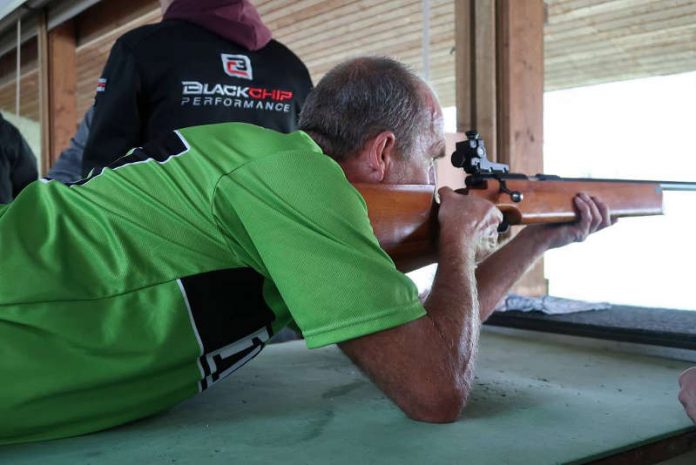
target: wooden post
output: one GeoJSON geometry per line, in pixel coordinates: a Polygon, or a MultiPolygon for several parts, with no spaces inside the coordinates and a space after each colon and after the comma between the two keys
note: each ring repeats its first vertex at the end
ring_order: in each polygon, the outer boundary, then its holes
{"type": "Polygon", "coordinates": [[[472,8],[471,4],[472,0],[455,0],[455,78],[456,86],[455,90],[456,106],[457,132],[464,132],[472,128],[473,124],[472,103],[472,93],[473,87],[472,78],[473,70],[471,53],[473,46],[472,30],[473,26],[471,15],[472,8]]]}
{"type": "Polygon", "coordinates": [[[510,164],[511,171],[535,174],[542,171],[543,117],[543,97],[544,77],[543,54],[544,6],[543,0],[499,0],[499,75],[500,93],[499,144],[500,152],[499,161],[510,164]]]}
{"type": "Polygon", "coordinates": [[[76,103],[76,83],[75,30],[73,22],[69,21],[56,27],[48,33],[45,10],[39,14],[38,34],[39,62],[39,107],[41,134],[41,176],[45,175],[62,150],[67,146],[76,129],[77,114],[76,103]]]}
{"type": "MultiPolygon", "coordinates": [[[[455,23],[457,130],[461,132],[475,128],[485,140],[490,158],[510,165],[512,172],[536,174],[542,171],[543,93],[543,44],[544,10],[543,0],[455,0],[455,23]]],[[[543,265],[540,261],[519,283],[514,292],[535,295],[545,294],[548,290],[543,274],[543,265]]]]}
{"type": "MultiPolygon", "coordinates": [[[[544,6],[543,0],[498,0],[498,79],[499,89],[498,148],[498,160],[510,165],[511,171],[529,174],[541,173],[543,166],[542,148],[543,140],[543,95],[544,81],[543,52],[544,6]]],[[[543,263],[539,262],[534,268],[529,271],[514,290],[528,295],[541,295],[547,293],[548,287],[543,275],[543,263]]]]}
{"type": "Polygon", "coordinates": [[[50,164],[50,128],[49,77],[49,55],[47,23],[45,9],[38,14],[37,36],[38,48],[39,116],[41,145],[40,155],[38,153],[40,160],[40,175],[44,176],[48,171],[50,164]]]}
{"type": "Polygon", "coordinates": [[[49,94],[50,111],[49,116],[50,131],[49,144],[50,164],[56,161],[62,150],[68,146],[76,130],[77,113],[76,102],[76,55],[75,51],[76,43],[74,22],[68,21],[48,32],[48,38],[49,94]]]}
{"type": "Polygon", "coordinates": [[[475,128],[485,140],[488,153],[492,160],[496,160],[497,124],[496,42],[496,0],[455,0],[455,67],[456,79],[457,131],[462,133],[475,128]]]}
{"type": "Polygon", "coordinates": [[[473,96],[472,103],[473,125],[470,129],[476,129],[485,140],[487,151],[491,160],[497,160],[497,87],[496,76],[497,72],[496,59],[496,0],[477,0],[472,3],[473,9],[472,13],[474,38],[473,48],[473,96]]]}

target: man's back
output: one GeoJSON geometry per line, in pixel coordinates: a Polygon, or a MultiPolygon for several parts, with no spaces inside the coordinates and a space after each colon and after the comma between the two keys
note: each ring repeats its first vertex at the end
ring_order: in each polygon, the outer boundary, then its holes
{"type": "Polygon", "coordinates": [[[398,272],[373,237],[362,199],[346,180],[341,169],[303,132],[284,134],[243,124],[228,123],[184,129],[134,151],[110,169],[72,186],[53,181],[30,185],[13,204],[0,210],[0,339],[8,350],[0,360],[0,371],[23,381],[0,385],[0,443],[64,436],[105,428],[168,408],[236,370],[258,353],[271,335],[294,319],[303,330],[309,346],[321,346],[415,318],[423,314],[414,286],[398,272]],[[16,227],[20,224],[33,224],[26,230],[16,227]]]}

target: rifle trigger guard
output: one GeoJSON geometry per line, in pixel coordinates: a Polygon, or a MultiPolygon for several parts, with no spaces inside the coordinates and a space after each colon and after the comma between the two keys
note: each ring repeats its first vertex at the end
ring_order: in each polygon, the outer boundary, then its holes
{"type": "Polygon", "coordinates": [[[518,203],[522,201],[524,197],[522,193],[518,191],[512,191],[508,188],[505,179],[497,178],[499,185],[499,193],[503,193],[508,194],[513,203],[518,203]]]}

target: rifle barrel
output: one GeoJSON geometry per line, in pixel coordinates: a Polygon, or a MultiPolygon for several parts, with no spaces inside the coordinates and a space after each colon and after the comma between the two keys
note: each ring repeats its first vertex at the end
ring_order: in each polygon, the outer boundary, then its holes
{"type": "MultiPolygon", "coordinates": [[[[696,191],[696,182],[678,181],[647,180],[641,179],[617,179],[595,178],[570,178],[545,175],[538,175],[534,176],[531,176],[527,179],[541,181],[583,182],[598,182],[621,183],[650,184],[656,184],[664,191],[696,191]]],[[[509,175],[503,175],[502,178],[507,179],[509,175]]]]}
{"type": "Polygon", "coordinates": [[[663,191],[696,191],[696,182],[660,182],[659,185],[663,191]]]}

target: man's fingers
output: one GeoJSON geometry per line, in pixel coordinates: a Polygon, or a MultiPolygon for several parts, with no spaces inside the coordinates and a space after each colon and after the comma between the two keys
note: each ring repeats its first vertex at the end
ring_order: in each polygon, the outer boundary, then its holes
{"type": "Polygon", "coordinates": [[[580,196],[588,205],[591,217],[590,218],[590,224],[589,233],[597,231],[600,226],[602,222],[602,216],[597,204],[595,202],[590,196],[584,193],[581,193],[580,196]]]}
{"type": "Polygon", "coordinates": [[[611,225],[615,222],[611,217],[609,210],[606,204],[599,199],[595,197],[590,197],[598,209],[601,216],[601,221],[598,229],[603,229],[611,225]]]}
{"type": "Polygon", "coordinates": [[[589,235],[591,227],[592,215],[589,203],[580,195],[574,196],[574,203],[578,211],[579,219],[575,225],[575,242],[582,242],[589,235]]]}

